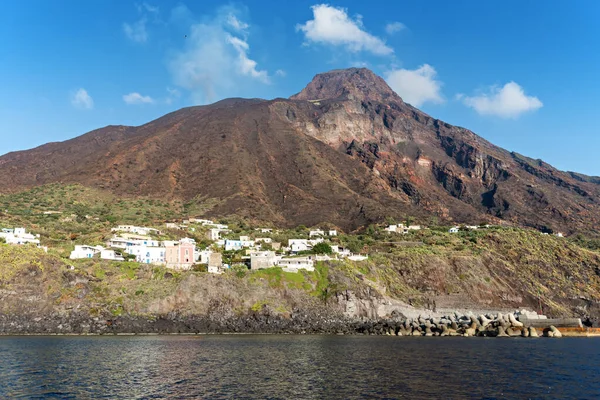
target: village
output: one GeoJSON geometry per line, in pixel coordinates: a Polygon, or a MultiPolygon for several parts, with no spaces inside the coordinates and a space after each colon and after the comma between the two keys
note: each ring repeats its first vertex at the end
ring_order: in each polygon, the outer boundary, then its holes
{"type": "MultiPolygon", "coordinates": [[[[339,235],[336,229],[307,229],[307,238],[290,238],[284,243],[274,241],[273,237],[279,230],[271,228],[255,228],[252,235],[240,235],[235,238],[227,224],[218,223],[208,219],[190,218],[177,223],[165,222],[164,229],[185,232],[193,232],[202,231],[205,238],[202,247],[194,238],[184,237],[177,240],[167,240],[161,239],[162,230],[152,227],[129,225],[119,225],[111,229],[112,236],[103,244],[75,244],[69,256],[70,260],[85,259],[96,259],[119,262],[132,261],[144,264],[160,265],[175,270],[184,271],[196,266],[203,266],[208,273],[221,274],[235,266],[255,270],[278,267],[287,272],[314,271],[316,262],[347,259],[353,261],[362,261],[368,259],[368,254],[355,253],[333,241],[339,235]],[[225,255],[237,254],[235,262],[227,261],[225,255]]],[[[40,245],[40,235],[27,232],[25,228],[19,227],[13,229],[7,228],[0,230],[0,240],[11,245],[33,245],[48,251],[48,247],[40,245]]],[[[426,228],[419,225],[403,224],[388,224],[382,231],[389,235],[403,235],[426,228]]],[[[447,232],[453,234],[463,230],[491,229],[492,225],[464,225],[451,227],[447,232]]],[[[555,233],[556,237],[563,237],[562,233],[555,233]]]]}

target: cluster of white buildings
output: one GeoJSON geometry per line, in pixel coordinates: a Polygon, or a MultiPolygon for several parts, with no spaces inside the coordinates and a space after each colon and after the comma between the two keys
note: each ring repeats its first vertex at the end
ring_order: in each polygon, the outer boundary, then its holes
{"type": "Polygon", "coordinates": [[[71,253],[69,258],[72,259],[93,258],[98,254],[100,259],[118,261],[124,261],[124,258],[115,251],[113,250],[107,249],[102,246],[76,245],[74,250],[71,253]]]}
{"type": "MultiPolygon", "coordinates": [[[[189,269],[195,264],[204,264],[208,266],[208,272],[221,273],[230,266],[223,263],[223,251],[245,251],[244,261],[254,270],[278,266],[288,272],[297,272],[302,269],[313,272],[316,261],[346,258],[353,260],[365,260],[366,256],[352,254],[349,250],[337,245],[331,245],[333,255],[301,255],[297,253],[309,252],[315,245],[324,242],[325,238],[337,236],[337,231],[316,229],[309,232],[309,239],[289,239],[286,247],[267,236],[259,237],[241,236],[237,239],[223,239],[220,235],[231,232],[227,225],[215,223],[210,220],[192,218],[183,222],[184,226],[173,223],[166,223],[167,229],[190,229],[188,224],[199,224],[208,228],[207,233],[208,239],[214,242],[212,246],[203,250],[197,248],[195,240],[191,238],[183,238],[175,241],[158,239],[162,232],[155,228],[130,225],[119,225],[111,230],[114,234],[104,245],[76,245],[68,258],[73,259],[99,259],[113,261],[122,261],[133,259],[138,263],[163,265],[172,269],[185,270],[189,269]]],[[[39,235],[29,234],[23,227],[13,229],[2,229],[0,235],[8,244],[23,244],[30,243],[40,246],[39,235]]],[[[256,228],[260,233],[273,234],[273,228],[256,228]]]]}
{"type": "MultiPolygon", "coordinates": [[[[564,237],[564,234],[561,232],[556,232],[558,233],[553,233],[553,235],[557,237],[562,238],[564,237]]],[[[546,232],[542,232],[542,235],[548,235],[550,234],[546,232]]]]}
{"type": "MultiPolygon", "coordinates": [[[[462,228],[468,230],[475,230],[492,227],[492,225],[487,224],[485,225],[463,225],[462,228]]],[[[450,228],[448,232],[451,233],[457,233],[460,231],[461,227],[457,226],[453,226],[455,227],[450,228]]]]}
{"type": "Polygon", "coordinates": [[[109,250],[101,246],[77,245],[69,257],[73,259],[92,258],[97,255],[102,259],[117,261],[124,261],[123,253],[134,256],[136,262],[150,264],[165,265],[170,268],[184,270],[189,269],[197,262],[201,255],[196,248],[195,240],[190,238],[183,238],[177,241],[160,240],[153,238],[148,234],[160,234],[161,232],[155,228],[121,225],[111,230],[116,233],[106,244],[109,250]],[[122,254],[118,254],[114,249],[120,250],[122,254]]]}
{"type": "Polygon", "coordinates": [[[115,228],[112,228],[111,231],[116,232],[124,232],[147,236],[151,234],[161,235],[161,231],[155,228],[143,227],[128,225],[120,225],[115,228]]]}
{"type": "Polygon", "coordinates": [[[313,230],[309,231],[309,236],[311,237],[316,236],[325,237],[323,236],[328,236],[332,237],[333,236],[337,236],[337,230],[330,230],[326,231],[319,229],[315,229],[317,230],[313,230]]]}
{"type": "Polygon", "coordinates": [[[385,231],[393,233],[407,234],[411,230],[420,230],[422,226],[418,225],[407,225],[409,226],[402,224],[393,224],[395,225],[390,225],[384,229],[385,231]]]}
{"type": "Polygon", "coordinates": [[[33,244],[40,247],[39,234],[35,235],[27,232],[25,228],[20,227],[12,229],[8,228],[1,229],[0,233],[0,237],[4,239],[7,244],[23,245],[24,244],[33,244]]]}

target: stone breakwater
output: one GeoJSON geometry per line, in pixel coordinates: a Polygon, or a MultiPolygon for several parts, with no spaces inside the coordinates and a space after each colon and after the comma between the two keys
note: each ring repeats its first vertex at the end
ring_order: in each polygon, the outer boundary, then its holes
{"type": "MultiPolygon", "coordinates": [[[[562,337],[562,333],[554,325],[549,325],[539,331],[534,327],[518,320],[518,314],[500,314],[494,315],[461,315],[456,314],[439,318],[426,318],[420,317],[416,319],[406,319],[393,329],[386,334],[401,336],[432,336],[449,337],[453,336],[474,337],[531,337],[533,338],[542,336],[551,337],[562,337]]],[[[539,327],[541,324],[535,324],[539,327]]]]}
{"type": "Polygon", "coordinates": [[[239,333],[298,334],[388,335],[400,336],[451,337],[457,336],[468,337],[540,337],[561,337],[563,333],[553,325],[541,326],[538,320],[536,327],[518,320],[519,314],[473,315],[461,315],[457,314],[436,318],[428,317],[408,318],[397,316],[393,318],[372,320],[342,317],[316,313],[294,312],[287,314],[280,314],[266,308],[260,311],[234,317],[183,315],[169,314],[165,315],[102,317],[91,317],[85,313],[53,314],[43,316],[27,315],[0,315],[0,335],[47,334],[187,334],[209,333],[216,334],[239,333]]]}

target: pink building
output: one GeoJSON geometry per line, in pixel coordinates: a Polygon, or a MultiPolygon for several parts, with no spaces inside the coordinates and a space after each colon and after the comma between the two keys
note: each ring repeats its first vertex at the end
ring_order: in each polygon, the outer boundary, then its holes
{"type": "Polygon", "coordinates": [[[195,240],[188,238],[184,238],[176,242],[165,242],[166,252],[166,259],[167,267],[177,269],[182,269],[186,270],[191,268],[194,263],[195,240]]]}

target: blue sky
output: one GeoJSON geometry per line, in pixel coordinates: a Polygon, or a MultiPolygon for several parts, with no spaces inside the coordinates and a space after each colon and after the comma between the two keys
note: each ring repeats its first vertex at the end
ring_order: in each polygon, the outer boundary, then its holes
{"type": "Polygon", "coordinates": [[[383,2],[339,1],[328,3],[301,1],[254,1],[226,3],[214,1],[51,1],[5,1],[0,17],[0,117],[2,121],[0,153],[33,147],[47,142],[65,140],[109,124],[138,125],[185,106],[208,103],[227,97],[287,97],[301,90],[317,72],[364,65],[383,77],[404,99],[433,116],[470,129],[499,146],[554,164],[558,168],[600,176],[600,139],[595,117],[600,105],[600,52],[600,26],[597,22],[599,2],[517,1],[498,2],[464,1],[383,2]]]}

